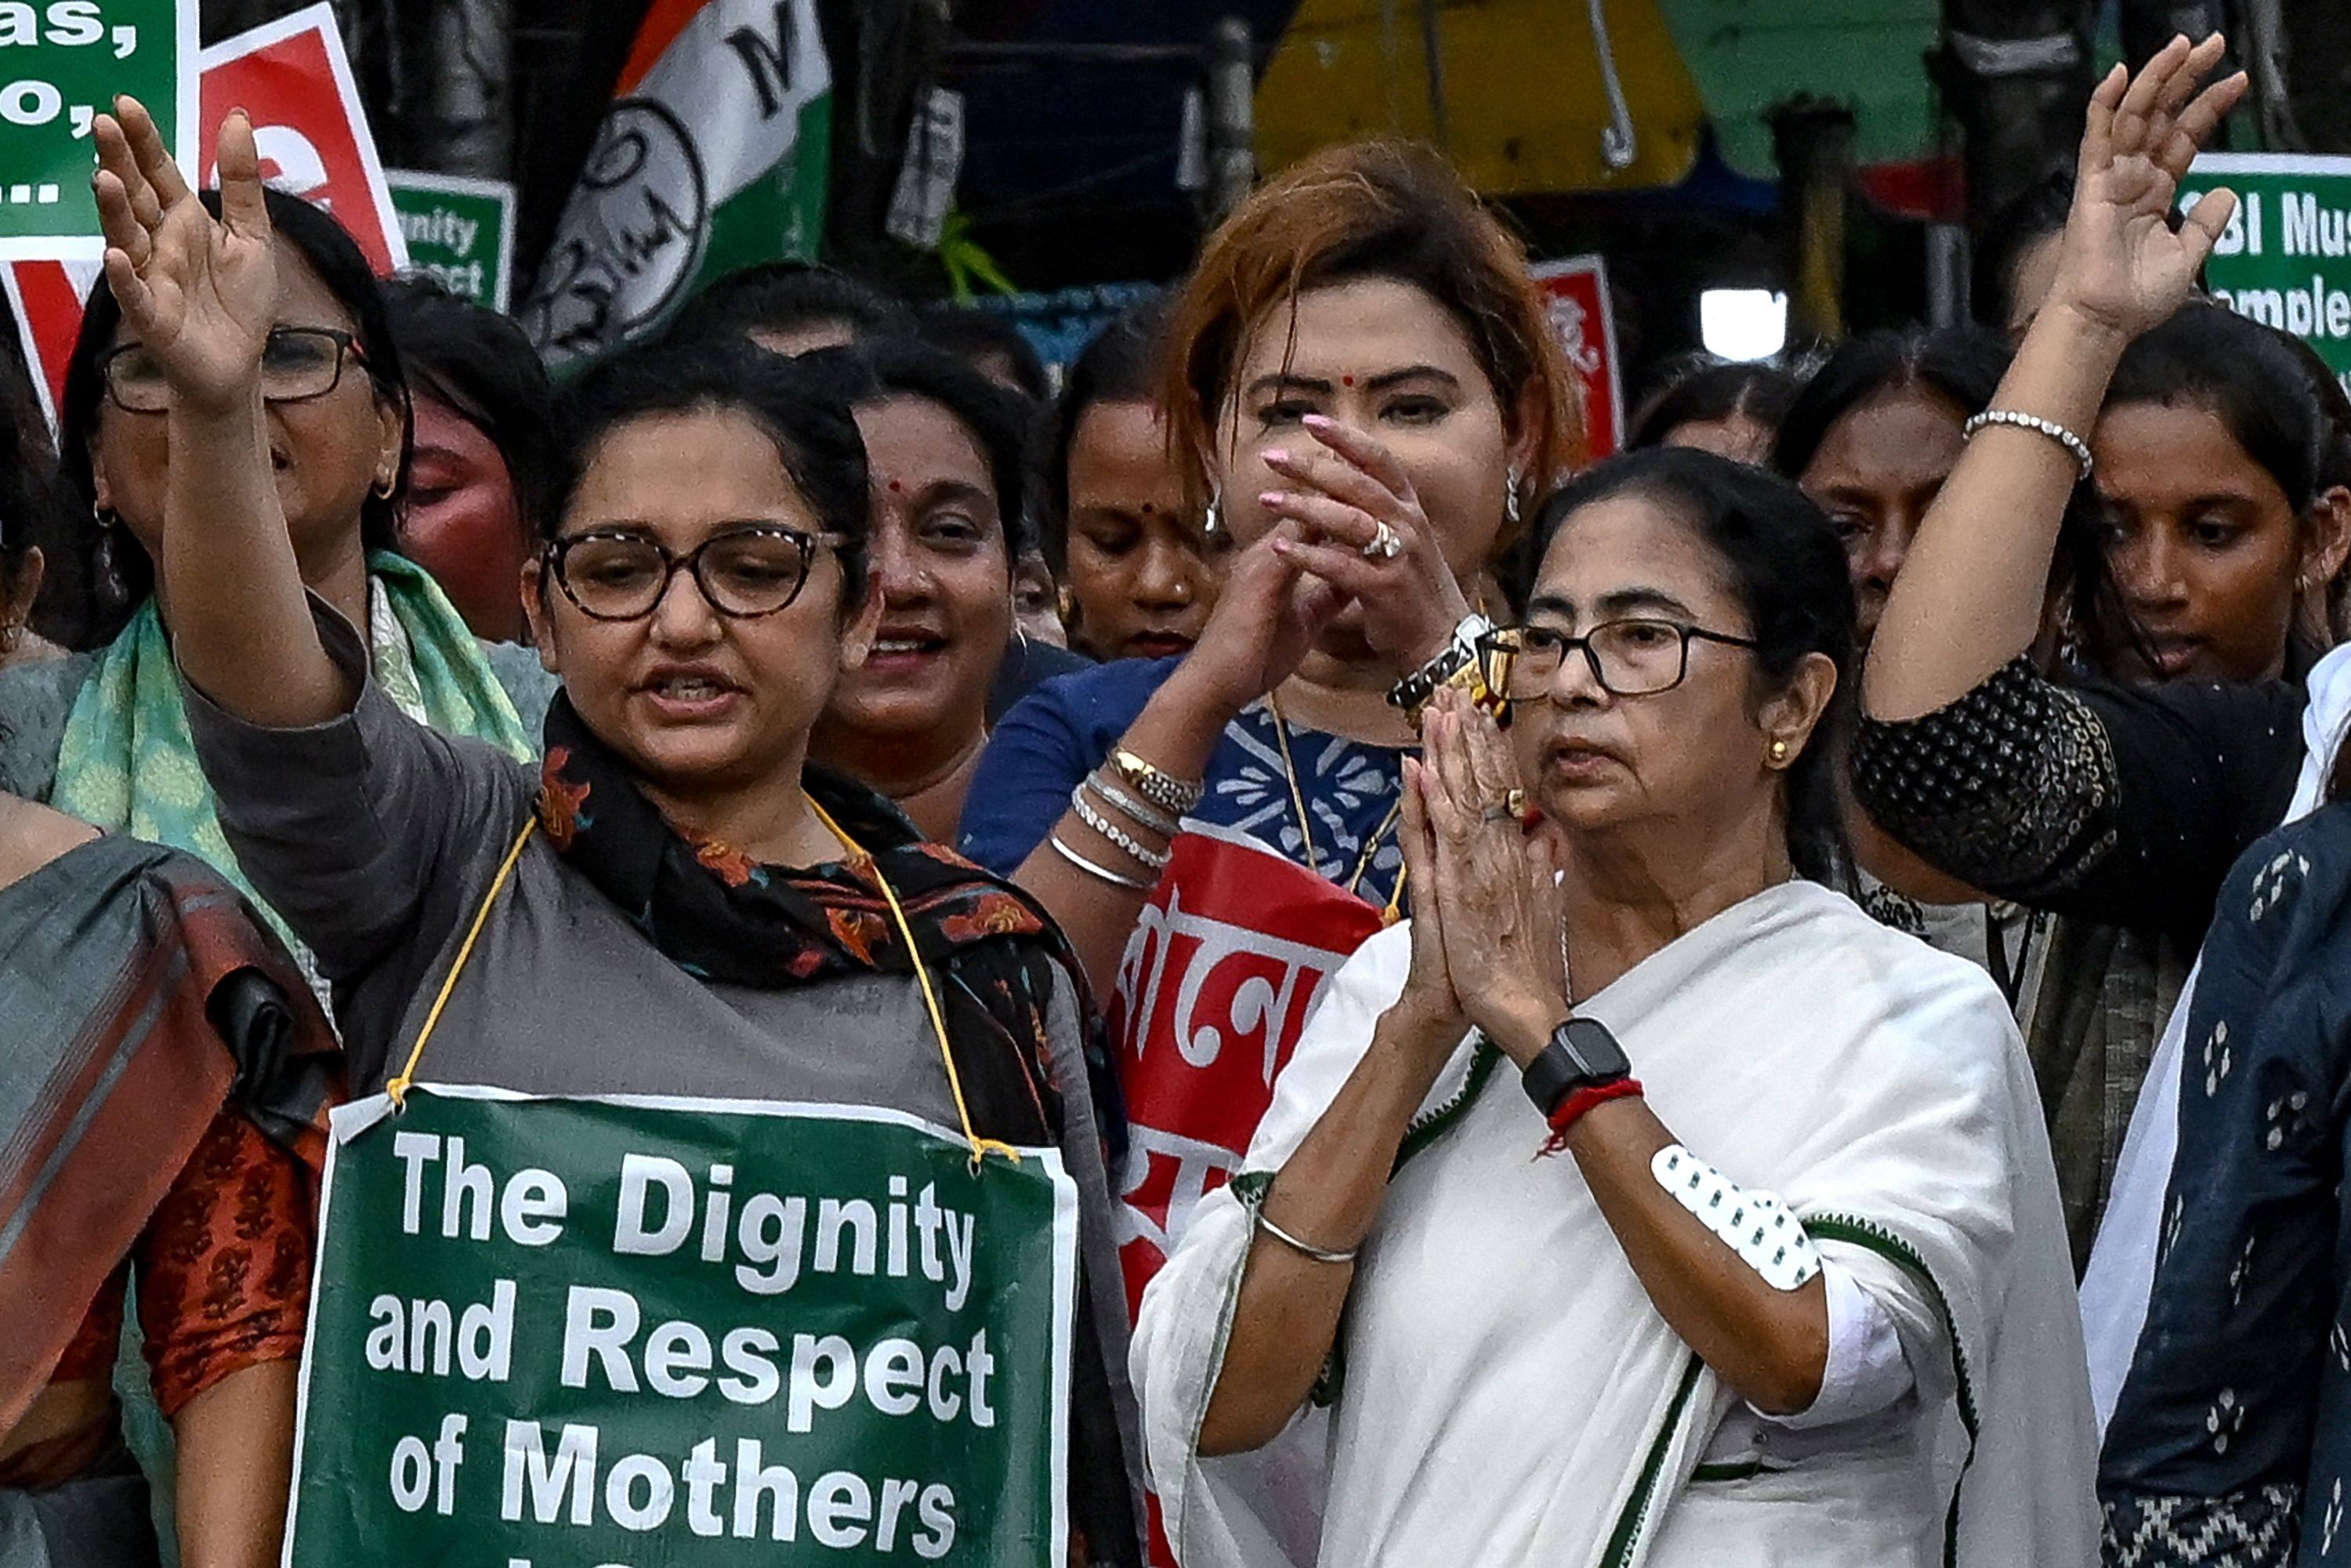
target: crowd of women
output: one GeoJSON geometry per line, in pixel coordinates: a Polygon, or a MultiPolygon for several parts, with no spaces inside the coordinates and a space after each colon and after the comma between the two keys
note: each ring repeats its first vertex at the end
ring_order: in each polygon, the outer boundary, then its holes
{"type": "Polygon", "coordinates": [[[2194,296],[2231,196],[2173,212],[2174,182],[2244,89],[2186,37],[2096,89],[2076,172],[1985,236],[1986,328],[1871,333],[1802,367],[1688,367],[1646,402],[1626,455],[1589,461],[1574,386],[1516,242],[1433,153],[1385,142],[1332,147],[1277,173],[1211,235],[1188,277],[1102,334],[1048,393],[1032,353],[981,319],[929,317],[821,268],[758,267],[706,289],[664,334],[554,391],[508,322],[416,284],[380,284],[330,216],[265,187],[242,115],[221,131],[219,193],[193,191],[134,101],[96,122],[108,250],[67,375],[54,460],[22,417],[0,470],[0,1566],[277,1561],[332,1107],[427,1082],[553,1098],[627,1095],[860,1108],[997,1154],[1052,1150],[1080,1216],[1064,1363],[1007,1369],[1059,1394],[1051,1488],[1071,1564],[2139,1564],[2209,1568],[2351,1561],[2351,1218],[2342,1197],[2351,1016],[2333,973],[2351,940],[2351,682],[2338,655],[2351,534],[2351,400],[2305,348],[2194,296]]]}

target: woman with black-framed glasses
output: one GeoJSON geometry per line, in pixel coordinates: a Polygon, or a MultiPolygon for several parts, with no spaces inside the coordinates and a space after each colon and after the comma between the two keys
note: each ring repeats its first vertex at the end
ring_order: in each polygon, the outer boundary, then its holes
{"type": "Polygon", "coordinates": [[[1536,620],[1522,626],[1499,629],[1480,640],[1480,651],[1489,662],[1489,685],[1511,703],[1548,699],[1570,653],[1580,653],[1593,678],[1605,691],[1619,697],[1656,695],[1677,687],[1688,674],[1690,644],[1695,641],[1751,651],[1759,647],[1755,639],[1721,633],[1662,617],[1626,617],[1602,622],[1578,635],[1536,620]]]}
{"type": "MultiPolygon", "coordinates": [[[[744,344],[692,344],[617,355],[569,387],[545,546],[525,570],[525,604],[540,659],[563,683],[547,712],[543,768],[438,734],[399,712],[338,607],[306,585],[276,510],[263,430],[273,259],[249,125],[233,115],[222,134],[223,217],[203,211],[136,115],[137,160],[101,120],[99,201],[127,311],[170,381],[174,468],[163,552],[179,667],[203,764],[237,855],[334,979],[351,1090],[362,1099],[333,1128],[337,1167],[394,1182],[401,1142],[461,1106],[526,1102],[465,1139],[471,1162],[570,1182],[572,1231],[544,1273],[506,1263],[516,1322],[548,1321],[497,1379],[517,1413],[561,1398],[583,1288],[624,1255],[675,1259],[629,1287],[643,1299],[645,1376],[711,1435],[662,1478],[660,1511],[695,1488],[696,1521],[733,1470],[732,1535],[841,1541],[858,1508],[877,1537],[994,1563],[1136,1564],[1142,1549],[1120,1360],[1125,1335],[1074,958],[1033,901],[931,842],[874,790],[810,763],[810,733],[845,671],[864,658],[883,608],[869,588],[867,455],[855,417],[816,371],[744,344]],[[706,1179],[724,1215],[658,1244],[625,1243],[612,1190],[640,1159],[706,1179]],[[732,1333],[703,1333],[699,1372],[659,1349],[686,1325],[661,1294],[692,1291],[715,1275],[732,1333]],[[807,1398],[832,1412],[859,1386],[885,1422],[846,1414],[810,1447],[807,1398]],[[602,1163],[580,1165],[582,1126],[621,1130],[602,1163]],[[898,1479],[955,1447],[955,1481],[898,1479]],[[824,1315],[824,1333],[782,1332],[802,1312],[824,1315]],[[402,1133],[372,1132],[397,1107],[402,1133]]],[[[359,1342],[321,1330],[304,1365],[306,1408],[334,1407],[327,1388],[381,1386],[359,1342]]],[[[305,1427],[289,1527],[297,1557],[340,1472],[313,1448],[347,1442],[338,1423],[305,1427]]],[[[390,1226],[365,1239],[415,1269],[479,1266],[390,1226]]],[[[545,1545],[528,1520],[481,1514],[486,1550],[512,1557],[545,1545]]],[[[655,1440],[620,1403],[596,1416],[609,1454],[655,1440]]],[[[320,1301],[368,1296],[349,1274],[323,1229],[320,1301]]],[[[377,1511],[374,1532],[433,1557],[421,1519],[377,1511]]],[[[603,1526],[643,1531],[649,1511],[608,1488],[603,1526]]],[[[598,1387],[635,1393],[635,1373],[605,1361],[598,1387]]]]}
{"type": "Polygon", "coordinates": [[[1643,450],[1572,479],[1540,513],[1541,565],[1523,625],[1484,637],[1488,683],[1511,703],[1508,736],[1459,689],[1438,692],[1405,783],[1403,841],[1416,894],[1410,920],[1371,937],[1339,972],[1286,1067],[1238,1174],[1205,1201],[1143,1299],[1134,1356],[1155,1486],[1192,1542],[1217,1540],[1238,1500],[1217,1460],[1269,1443],[1311,1399],[1333,1404],[1331,1485],[1319,1562],[1361,1568],[1646,1562],[1651,1568],[2032,1564],[2085,1568],[2095,1560],[2094,1443],[2061,1215],[2031,1073],[2003,998],[1981,971],[1876,924],[1845,895],[1833,698],[1852,663],[1853,589],[1828,519],[1790,483],[1698,450],[1643,450]]]}

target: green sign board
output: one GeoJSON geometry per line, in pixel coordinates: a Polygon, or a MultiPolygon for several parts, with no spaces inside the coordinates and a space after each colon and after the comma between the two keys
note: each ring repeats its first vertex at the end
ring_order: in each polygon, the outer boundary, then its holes
{"type": "Polygon", "coordinates": [[[287,1568],[402,1562],[446,1568],[760,1568],[778,1563],[942,1562],[1065,1568],[1067,1416],[1076,1265],[1076,1189],[1051,1149],[973,1169],[964,1143],[912,1117],[874,1108],[678,1100],[528,1098],[480,1088],[417,1086],[398,1112],[381,1095],[336,1112],[300,1406],[287,1568]]]}
{"type": "Polygon", "coordinates": [[[2205,269],[2214,297],[2244,314],[2304,340],[2351,387],[2351,157],[2270,154],[2210,154],[2198,158],[2180,185],[2179,201],[2185,208],[2210,189],[2224,185],[2238,193],[2239,205],[2205,269]]]}
{"type": "Polygon", "coordinates": [[[385,170],[385,179],[409,252],[408,272],[431,277],[457,296],[501,312],[508,307],[517,198],[511,183],[402,170],[385,170]]]}
{"type": "Polygon", "coordinates": [[[192,166],[197,112],[197,4],[191,0],[0,0],[0,259],[98,259],[104,251],[90,181],[96,162],[91,124],[119,93],[136,97],[148,108],[183,167],[192,166]]]}

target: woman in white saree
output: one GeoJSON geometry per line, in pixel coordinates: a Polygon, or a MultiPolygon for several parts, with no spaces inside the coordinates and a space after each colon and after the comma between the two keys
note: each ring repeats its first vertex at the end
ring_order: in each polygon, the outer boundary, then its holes
{"type": "Polygon", "coordinates": [[[1491,653],[1516,718],[1509,737],[1449,694],[1432,712],[1405,802],[1416,919],[1372,938],[1336,977],[1233,1184],[1212,1197],[1144,1299],[1132,1358],[1167,1526],[1186,1568],[1250,1560],[1222,1521],[1214,1456],[1265,1443],[1314,1396],[1336,1405],[1322,1563],[1356,1568],[1986,1564],[2070,1568],[2095,1561],[2094,1439],[2062,1218],[2032,1082],[2009,1011],[1982,971],[1879,925],[1827,885],[1842,866],[1828,713],[1851,653],[1852,593],[1828,524],[1792,486],[1701,453],[1652,451],[1604,465],[1554,497],[1528,625],[1497,635],[1491,653]]]}

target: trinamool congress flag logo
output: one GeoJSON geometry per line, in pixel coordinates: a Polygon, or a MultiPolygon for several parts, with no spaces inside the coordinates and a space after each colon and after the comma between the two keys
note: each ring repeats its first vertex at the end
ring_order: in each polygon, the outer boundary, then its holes
{"type": "Polygon", "coordinates": [[[598,356],[660,325],[705,279],[762,259],[813,256],[822,228],[830,120],[830,74],[812,0],[655,0],[641,26],[607,113],[531,292],[516,314],[552,364],[558,366],[598,356]]]}

